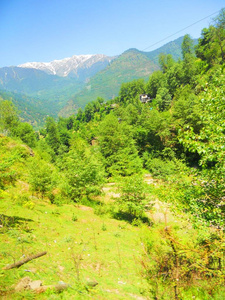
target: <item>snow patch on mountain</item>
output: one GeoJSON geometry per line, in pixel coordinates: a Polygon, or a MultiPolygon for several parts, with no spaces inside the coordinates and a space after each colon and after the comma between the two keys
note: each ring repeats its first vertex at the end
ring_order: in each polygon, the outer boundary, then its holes
{"type": "Polygon", "coordinates": [[[111,61],[114,57],[109,57],[105,55],[101,54],[97,54],[95,55],[75,55],[71,57],[62,59],[63,60],[56,60],[49,62],[29,62],[24,64],[18,65],[18,67],[25,68],[31,68],[40,70],[45,72],[49,74],[56,75],[63,77],[67,77],[68,75],[73,74],[73,76],[77,76],[81,69],[82,70],[88,69],[94,66],[95,64],[100,63],[104,63],[104,65],[110,63],[111,61]]]}

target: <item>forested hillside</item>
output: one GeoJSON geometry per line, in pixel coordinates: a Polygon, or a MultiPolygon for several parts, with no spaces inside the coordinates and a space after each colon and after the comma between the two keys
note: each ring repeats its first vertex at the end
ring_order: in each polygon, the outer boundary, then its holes
{"type": "Polygon", "coordinates": [[[0,99],[3,100],[9,100],[13,103],[21,121],[29,123],[33,126],[35,130],[39,128],[43,127],[47,115],[57,118],[57,114],[56,109],[52,108],[50,112],[50,107],[51,105],[43,100],[37,99],[39,98],[34,98],[27,96],[23,94],[19,94],[3,90],[0,90],[0,99]]]}
{"type": "Polygon", "coordinates": [[[210,27],[203,29],[196,47],[189,35],[185,35],[182,42],[182,59],[177,61],[169,54],[159,54],[160,70],[155,70],[146,83],[145,78],[122,83],[118,97],[108,101],[100,97],[89,103],[75,115],[55,121],[53,117],[48,117],[44,127],[36,133],[29,124],[20,121],[11,101],[0,99],[0,170],[1,232],[3,239],[0,252],[2,268],[39,251],[48,251],[48,256],[39,259],[44,264],[32,262],[15,270],[0,270],[1,282],[0,295],[17,299],[49,299],[137,299],[225,299],[225,260],[224,220],[225,216],[225,147],[225,10],[223,9],[210,27]],[[33,281],[40,279],[45,280],[46,288],[18,288],[18,283],[27,273],[33,281]],[[55,285],[60,280],[60,289],[55,285]],[[141,101],[144,94],[146,101],[141,101]]]}
{"type": "Polygon", "coordinates": [[[118,94],[122,83],[141,78],[147,80],[152,73],[160,68],[158,58],[159,54],[173,54],[173,57],[176,61],[182,57],[181,48],[183,37],[181,37],[153,51],[147,52],[141,51],[137,49],[129,49],[112,61],[107,67],[90,78],[84,89],[72,96],[67,105],[60,111],[59,115],[62,116],[67,117],[77,112],[77,108],[84,108],[87,103],[94,100],[98,97],[102,97],[107,100],[115,98],[118,94]],[[75,104],[75,111],[72,105],[75,104]]]}
{"type": "MultiPolygon", "coordinates": [[[[85,56],[75,56],[62,60],[58,60],[48,63],[29,63],[15,67],[8,67],[0,68],[0,88],[7,92],[16,95],[13,98],[15,106],[20,110],[20,106],[26,105],[27,113],[25,120],[33,124],[33,114],[36,114],[36,108],[55,118],[59,116],[67,117],[77,112],[79,108],[84,108],[87,103],[99,97],[103,97],[107,100],[117,96],[122,83],[135,79],[142,78],[148,79],[149,75],[155,70],[159,69],[158,54],[160,53],[169,54],[173,53],[175,60],[181,58],[181,47],[182,37],[176,40],[168,43],[156,50],[149,52],[143,52],[136,49],[130,49],[121,54],[119,57],[107,57],[103,55],[89,55],[90,58],[82,63],[82,59],[85,60],[85,56]],[[21,94],[24,96],[18,95],[14,94],[21,94]],[[27,101],[24,103],[25,97],[27,101]],[[32,107],[34,103],[36,107],[32,107]]],[[[35,115],[38,121],[39,116],[35,115]]]]}

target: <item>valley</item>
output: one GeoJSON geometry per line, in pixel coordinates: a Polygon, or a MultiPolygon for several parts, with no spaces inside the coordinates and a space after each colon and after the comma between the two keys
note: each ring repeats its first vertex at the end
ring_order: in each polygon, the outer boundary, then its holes
{"type": "Polygon", "coordinates": [[[0,181],[0,299],[69,299],[204,300],[223,300],[225,296],[224,282],[225,278],[225,188],[225,67],[225,10],[222,9],[209,27],[203,29],[197,43],[188,34],[152,52],[144,52],[132,48],[113,58],[84,56],[71,58],[76,67],[83,61],[83,70],[71,70],[67,63],[70,59],[38,64],[31,63],[21,67],[6,67],[0,69],[0,181]],[[95,62],[89,65],[89,58],[95,62]]]}
{"type": "MultiPolygon", "coordinates": [[[[104,55],[87,55],[75,56],[61,60],[57,60],[47,63],[27,63],[14,67],[8,67],[0,68],[0,89],[4,92],[10,92],[25,95],[32,103],[32,98],[36,100],[36,105],[40,111],[44,110],[46,114],[55,117],[60,116],[67,117],[77,112],[79,108],[84,108],[87,103],[93,101],[98,97],[102,97],[107,100],[111,99],[118,96],[120,85],[124,82],[128,82],[135,79],[143,78],[147,80],[150,74],[159,69],[158,53],[173,54],[175,59],[181,58],[181,49],[182,37],[174,41],[168,43],[159,49],[149,52],[143,52],[136,49],[129,49],[120,55],[113,57],[108,57],[104,55]]],[[[30,121],[29,117],[25,117],[25,121],[30,121]]],[[[31,106],[28,114],[32,114],[31,106]]],[[[15,105],[19,108],[18,103],[14,101],[15,105]]]]}

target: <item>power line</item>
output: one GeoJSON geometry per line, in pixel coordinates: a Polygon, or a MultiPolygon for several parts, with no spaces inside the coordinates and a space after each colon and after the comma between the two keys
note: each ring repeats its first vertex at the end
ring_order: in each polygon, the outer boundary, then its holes
{"type": "Polygon", "coordinates": [[[149,46],[142,50],[140,51],[145,51],[150,48],[164,41],[169,38],[174,36],[183,31],[197,24],[210,17],[220,12],[218,11],[217,11],[213,13],[193,23],[174,33],[168,36],[153,44],[149,46]]]}
{"type": "MultiPolygon", "coordinates": [[[[138,50],[141,52],[143,52],[150,48],[151,48],[160,43],[170,38],[187,29],[207,19],[220,12],[220,10],[219,10],[191,24],[185,27],[170,35],[169,35],[153,44],[147,47],[142,50],[138,50]]],[[[112,79],[116,79],[116,77],[112,77],[112,78],[101,82],[101,84],[107,83],[108,82],[112,80],[112,79]]],[[[95,83],[94,87],[91,86],[90,90],[97,89],[97,85],[95,83]]],[[[132,58],[132,56],[134,57],[138,55],[136,52],[135,54],[131,55],[132,58]]],[[[153,63],[155,63],[155,59],[152,59],[153,63]]],[[[87,89],[88,89],[88,86],[84,87],[87,89]]],[[[74,95],[74,99],[76,96],[77,95],[74,95]]],[[[118,56],[119,58],[122,54],[118,56]]]]}

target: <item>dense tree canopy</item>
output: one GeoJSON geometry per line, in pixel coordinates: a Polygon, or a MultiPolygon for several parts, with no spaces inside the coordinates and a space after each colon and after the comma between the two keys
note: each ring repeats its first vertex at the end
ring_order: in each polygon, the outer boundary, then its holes
{"type": "MultiPolygon", "coordinates": [[[[160,54],[159,59],[161,70],[155,71],[146,83],[142,78],[121,84],[119,96],[107,102],[100,98],[87,104],[84,110],[79,109],[77,115],[67,119],[61,118],[57,121],[50,117],[46,119],[45,127],[36,135],[29,124],[20,122],[16,111],[10,101],[0,100],[0,127],[2,132],[18,138],[31,147],[36,147],[39,156],[48,163],[53,162],[57,165],[58,170],[64,174],[66,194],[75,199],[91,193],[94,185],[99,186],[105,176],[130,176],[139,172],[146,168],[150,171],[163,177],[167,176],[176,170],[179,163],[184,163],[188,166],[195,166],[202,177],[208,182],[214,182],[210,194],[214,200],[209,202],[219,206],[222,212],[223,207],[218,203],[222,202],[224,162],[224,94],[224,57],[225,45],[224,8],[211,25],[203,30],[195,50],[192,40],[188,34],[184,36],[182,46],[183,60],[174,61],[172,55],[160,54]],[[146,94],[148,98],[148,103],[142,103],[139,99],[141,94],[146,94]]],[[[205,186],[202,191],[202,198],[206,190],[205,186]]]]}

